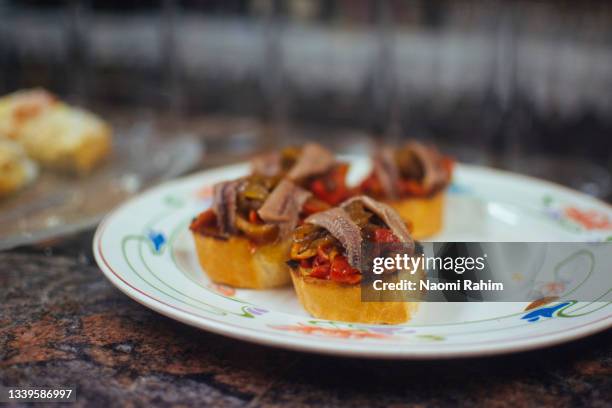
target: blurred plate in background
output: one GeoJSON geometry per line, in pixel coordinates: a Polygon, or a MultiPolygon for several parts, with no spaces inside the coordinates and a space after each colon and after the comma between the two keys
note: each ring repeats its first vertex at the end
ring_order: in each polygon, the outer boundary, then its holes
{"type": "Polygon", "coordinates": [[[12,197],[0,202],[0,250],[33,243],[95,226],[107,212],[133,194],[160,181],[175,177],[194,167],[201,157],[202,149],[200,142],[192,138],[186,137],[161,139],[153,136],[145,129],[137,129],[126,134],[119,133],[115,138],[112,155],[105,165],[87,177],[71,177],[43,171],[38,180],[30,187],[12,197]]]}

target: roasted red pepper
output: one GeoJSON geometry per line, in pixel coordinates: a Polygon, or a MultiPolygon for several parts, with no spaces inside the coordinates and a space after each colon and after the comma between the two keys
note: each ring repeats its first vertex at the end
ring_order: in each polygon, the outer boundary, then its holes
{"type": "Polygon", "coordinates": [[[310,197],[305,203],[302,209],[303,214],[307,216],[316,213],[329,209],[330,205],[324,201],[313,197],[310,197]]]}
{"type": "Polygon", "coordinates": [[[395,243],[400,242],[398,238],[395,236],[391,230],[384,228],[377,228],[374,232],[374,241],[378,243],[395,243]]]}
{"type": "Polygon", "coordinates": [[[357,283],[361,281],[361,276],[360,272],[349,264],[347,260],[344,256],[338,255],[333,260],[331,264],[331,271],[330,276],[331,280],[341,283],[346,283],[353,284],[357,283]]]}
{"type": "Polygon", "coordinates": [[[301,267],[305,269],[309,269],[312,268],[312,259],[303,259],[299,261],[301,267]]]}
{"type": "Polygon", "coordinates": [[[432,191],[425,189],[423,185],[417,181],[413,180],[398,180],[400,195],[405,196],[412,196],[421,197],[426,196],[432,191]]]}
{"type": "MultiPolygon", "coordinates": [[[[397,183],[397,186],[400,197],[426,197],[432,193],[432,189],[427,189],[417,180],[400,179],[397,183]]],[[[384,197],[385,193],[379,180],[375,173],[373,171],[366,179],[362,181],[359,187],[362,192],[374,197],[384,197]]],[[[448,157],[442,157],[440,164],[450,181],[454,166],[454,160],[448,157]]]]}
{"type": "Polygon", "coordinates": [[[312,265],[312,269],[310,275],[311,276],[322,279],[329,279],[330,269],[330,263],[328,259],[323,258],[318,254],[314,259],[314,261],[312,265]]]}
{"type": "Polygon", "coordinates": [[[364,179],[360,185],[361,191],[375,197],[380,197],[384,195],[383,189],[377,176],[372,172],[365,180],[364,179]]]}
{"type": "Polygon", "coordinates": [[[325,175],[312,181],[310,185],[310,189],[317,198],[331,205],[336,205],[348,198],[350,195],[350,191],[346,184],[346,176],[348,172],[348,164],[343,163],[336,166],[329,172],[325,175]]]}
{"type": "Polygon", "coordinates": [[[254,223],[252,224],[257,224],[261,222],[261,220],[255,210],[250,210],[249,213],[249,222],[254,223]]]}
{"type": "MultiPolygon", "coordinates": [[[[361,278],[361,273],[350,265],[345,257],[341,255],[337,255],[331,259],[329,251],[328,250],[330,249],[322,246],[317,249],[317,254],[312,258],[311,269],[309,276],[321,279],[332,280],[336,282],[354,284],[360,282],[361,278]]],[[[310,261],[305,262],[301,261],[300,264],[303,267],[307,267],[307,265],[310,261]]]]}
{"type": "Polygon", "coordinates": [[[199,232],[202,228],[206,227],[210,227],[216,223],[216,216],[212,209],[209,209],[199,214],[196,219],[194,219],[190,225],[190,230],[194,232],[199,232]]]}

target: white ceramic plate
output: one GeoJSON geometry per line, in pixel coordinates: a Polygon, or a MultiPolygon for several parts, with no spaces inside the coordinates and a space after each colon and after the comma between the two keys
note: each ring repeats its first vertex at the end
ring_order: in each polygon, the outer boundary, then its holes
{"type": "MultiPolygon", "coordinates": [[[[608,302],[612,288],[603,288],[599,302],[554,302],[526,312],[527,303],[423,303],[413,321],[399,326],[368,325],[328,321],[310,317],[302,309],[290,288],[261,291],[235,289],[211,283],[200,268],[187,226],[195,215],[210,205],[211,184],[246,174],[247,165],[238,165],[204,172],[157,187],[129,201],[106,218],[98,228],[94,241],[96,261],[108,279],[128,296],[163,315],[206,330],[248,341],[291,349],[347,356],[389,358],[444,358],[489,355],[533,349],[569,341],[609,328],[612,324],[612,305],[608,302]]],[[[604,203],[560,186],[534,179],[481,167],[458,165],[448,197],[445,228],[435,239],[453,241],[602,241],[612,240],[612,208],[604,203]]],[[[367,160],[353,157],[351,177],[356,180],[368,171],[367,160]]],[[[568,253],[568,265],[578,269],[585,263],[568,253]]]]}

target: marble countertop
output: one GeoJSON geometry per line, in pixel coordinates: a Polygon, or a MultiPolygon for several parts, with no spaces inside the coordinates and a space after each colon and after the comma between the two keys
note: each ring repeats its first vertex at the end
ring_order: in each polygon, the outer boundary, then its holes
{"type": "Polygon", "coordinates": [[[612,330],[555,348],[499,357],[448,361],[379,361],[329,357],[293,352],[245,343],[195,329],[156,314],[123,295],[106,280],[96,266],[89,249],[93,233],[89,232],[46,246],[24,248],[0,253],[0,382],[6,386],[77,386],[77,406],[113,406],[119,402],[128,406],[272,406],[289,404],[293,406],[442,406],[464,404],[483,406],[572,406],[608,406],[612,400],[612,330]]]}

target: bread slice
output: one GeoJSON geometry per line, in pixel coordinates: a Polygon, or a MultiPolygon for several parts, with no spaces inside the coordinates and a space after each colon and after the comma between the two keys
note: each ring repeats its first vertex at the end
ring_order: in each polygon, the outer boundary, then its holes
{"type": "Polygon", "coordinates": [[[25,123],[22,127],[19,139],[31,157],[45,167],[81,174],[87,174],[102,161],[110,153],[111,143],[111,128],[98,117],[86,111],[62,104],[58,104],[25,123]]]}
{"type": "Polygon", "coordinates": [[[400,301],[396,302],[371,301],[367,302],[362,301],[361,290],[361,284],[343,284],[332,281],[310,277],[302,273],[299,267],[291,271],[291,276],[296,293],[301,304],[308,313],[317,318],[339,321],[364,323],[365,324],[398,324],[408,322],[418,309],[419,302],[400,301]]]}
{"type": "Polygon", "coordinates": [[[27,156],[24,150],[19,144],[7,139],[0,139],[0,198],[10,195],[28,184],[36,178],[37,174],[37,166],[27,156]]]}
{"type": "Polygon", "coordinates": [[[291,244],[290,240],[285,240],[280,242],[256,246],[246,238],[239,236],[232,236],[226,240],[207,236],[197,233],[193,233],[194,240],[199,261],[203,269],[212,281],[240,288],[262,289],[283,286],[289,284],[290,280],[289,268],[286,264],[291,244]]]}
{"type": "Polygon", "coordinates": [[[414,197],[391,201],[386,201],[387,204],[391,205],[410,226],[412,237],[417,240],[429,237],[439,232],[443,226],[443,220],[445,201],[445,189],[429,197],[414,197]]]}
{"type": "Polygon", "coordinates": [[[41,89],[19,91],[0,98],[0,138],[15,140],[24,146],[28,155],[44,167],[80,174],[88,173],[102,161],[110,153],[112,133],[110,127],[97,116],[84,110],[69,106],[57,100],[53,95],[41,89]]]}
{"type": "Polygon", "coordinates": [[[47,110],[52,108],[60,102],[51,94],[43,89],[35,88],[36,89],[23,90],[12,93],[0,98],[0,137],[7,138],[14,140],[19,140],[22,128],[27,122],[37,117],[47,110]]]}

